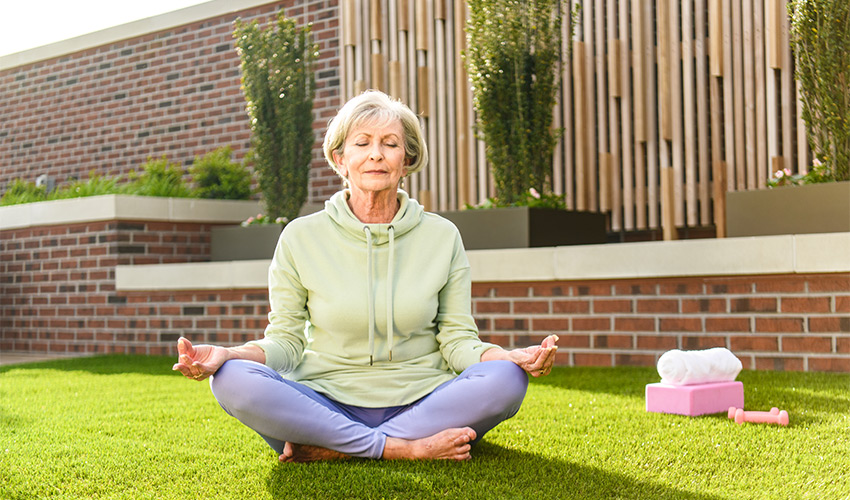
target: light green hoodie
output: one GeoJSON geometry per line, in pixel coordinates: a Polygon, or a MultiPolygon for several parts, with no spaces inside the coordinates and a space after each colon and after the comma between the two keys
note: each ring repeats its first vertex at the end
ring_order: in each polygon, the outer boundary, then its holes
{"type": "Polygon", "coordinates": [[[292,221],[283,231],[270,267],[269,282],[271,311],[264,339],[251,342],[265,350],[266,364],[292,380],[297,381],[340,402],[363,407],[386,407],[412,403],[479,360],[482,353],[496,345],[480,342],[471,312],[471,283],[469,265],[456,226],[437,215],[425,212],[421,205],[399,190],[400,209],[390,224],[364,224],[355,217],[347,203],[348,191],[340,191],[326,202],[324,211],[292,221]]]}

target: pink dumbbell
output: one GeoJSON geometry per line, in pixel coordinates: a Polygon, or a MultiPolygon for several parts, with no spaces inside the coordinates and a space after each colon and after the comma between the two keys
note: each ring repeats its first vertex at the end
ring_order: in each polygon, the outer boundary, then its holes
{"type": "Polygon", "coordinates": [[[753,411],[745,411],[739,408],[730,407],[727,414],[729,419],[734,419],[736,423],[741,424],[745,422],[756,423],[766,423],[777,424],[785,426],[789,424],[789,416],[786,410],[781,411],[777,408],[772,408],[769,412],[753,411]]]}

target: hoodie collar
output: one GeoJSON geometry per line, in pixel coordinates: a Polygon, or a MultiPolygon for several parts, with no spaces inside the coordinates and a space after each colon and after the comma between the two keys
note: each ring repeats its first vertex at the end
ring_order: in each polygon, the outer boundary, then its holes
{"type": "Polygon", "coordinates": [[[424,208],[415,200],[410,198],[404,190],[398,190],[397,196],[400,204],[400,208],[390,223],[368,224],[361,222],[353,213],[347,201],[350,196],[350,191],[346,189],[334,194],[325,204],[325,210],[334,222],[348,234],[365,243],[366,239],[364,227],[368,226],[372,236],[374,245],[383,245],[389,243],[389,227],[392,226],[394,231],[394,237],[398,238],[418,225],[424,213],[424,208]]]}

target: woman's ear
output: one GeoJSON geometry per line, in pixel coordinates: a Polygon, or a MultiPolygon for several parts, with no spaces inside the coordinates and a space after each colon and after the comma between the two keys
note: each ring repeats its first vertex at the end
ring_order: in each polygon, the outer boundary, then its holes
{"type": "Polygon", "coordinates": [[[335,165],[336,163],[337,171],[344,177],[348,176],[347,168],[343,164],[343,156],[337,152],[333,150],[332,155],[335,165]]]}

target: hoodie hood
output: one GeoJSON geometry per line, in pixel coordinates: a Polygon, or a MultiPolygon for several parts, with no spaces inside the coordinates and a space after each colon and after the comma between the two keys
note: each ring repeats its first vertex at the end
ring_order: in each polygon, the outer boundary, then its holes
{"type": "Polygon", "coordinates": [[[386,224],[369,224],[361,222],[353,213],[347,201],[351,195],[349,189],[335,193],[325,204],[325,211],[336,224],[346,233],[357,240],[362,241],[366,248],[366,279],[367,306],[370,365],[374,362],[375,329],[375,305],[373,255],[373,247],[386,245],[388,249],[388,264],[386,272],[386,308],[387,342],[389,353],[389,361],[392,361],[392,352],[394,340],[393,295],[393,275],[395,267],[395,238],[402,236],[417,226],[422,219],[424,208],[415,200],[411,199],[405,191],[399,190],[397,194],[400,206],[398,211],[392,221],[386,224]]]}

